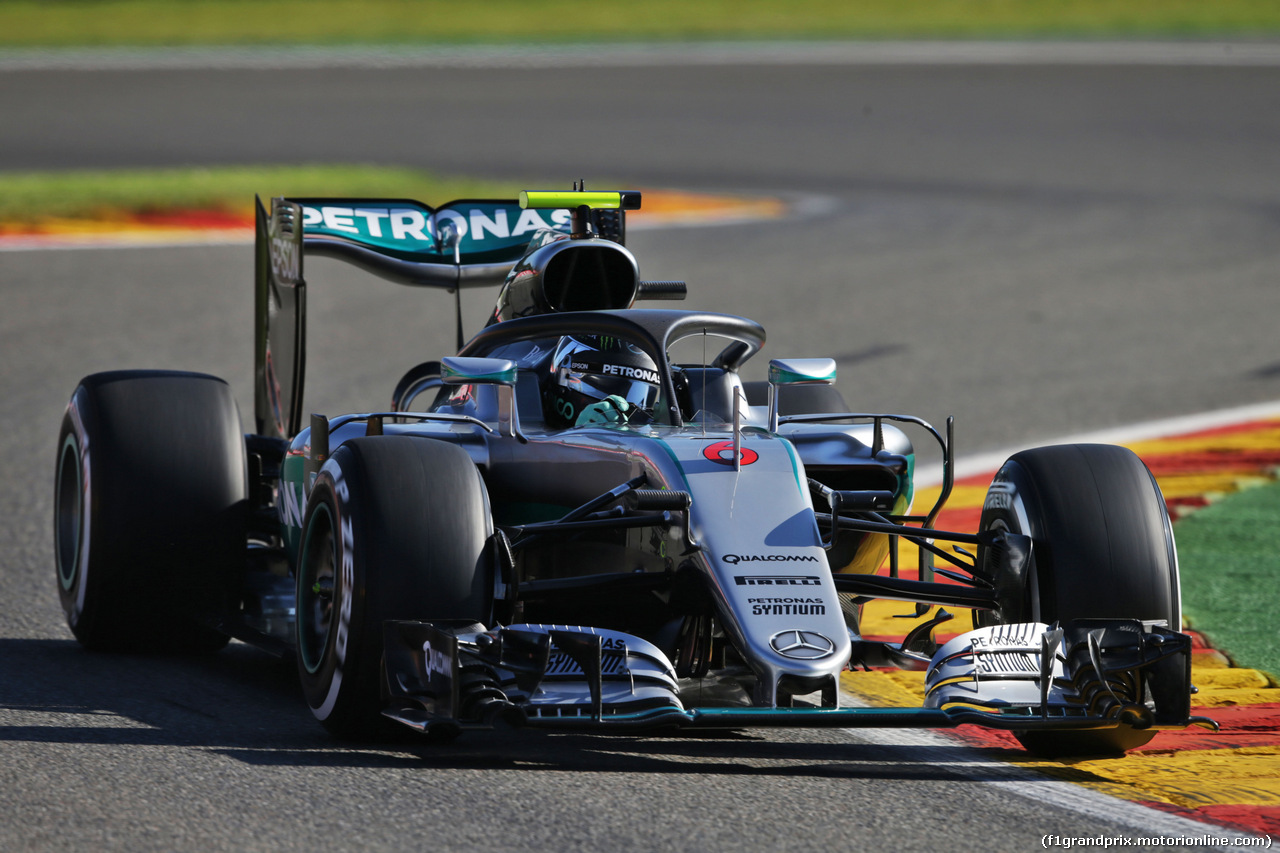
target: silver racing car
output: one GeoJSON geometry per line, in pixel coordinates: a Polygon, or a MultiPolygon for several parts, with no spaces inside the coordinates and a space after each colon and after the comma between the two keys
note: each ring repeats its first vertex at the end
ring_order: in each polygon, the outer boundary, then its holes
{"type": "Polygon", "coordinates": [[[975,532],[934,529],[952,484],[951,423],[941,432],[914,416],[851,411],[836,389],[833,359],[771,359],[766,382],[744,382],[739,371],[766,343],[758,322],[725,314],[635,306],[685,296],[684,282],[644,280],[626,242],[626,211],[640,208],[640,193],[575,190],[521,194],[519,201],[463,200],[438,208],[398,199],[278,198],[257,206],[255,432],[245,436],[230,388],[214,376],[161,370],[105,372],[86,377],[72,395],[57,446],[55,534],[59,592],[72,632],[87,648],[214,651],[233,637],[295,660],[304,693],[316,718],[338,737],[375,738],[399,726],[443,736],[501,726],[633,732],[668,727],[981,725],[1013,731],[1029,749],[1046,754],[1117,752],[1146,743],[1157,730],[1204,722],[1190,716],[1190,642],[1181,632],[1177,559],[1168,515],[1155,479],[1131,451],[1101,444],[1046,447],[1015,454],[997,473],[975,532]],[[303,416],[306,327],[304,257],[334,257],[401,284],[449,290],[498,285],[497,303],[482,330],[465,340],[459,313],[457,354],[411,367],[383,411],[303,416]],[[872,708],[841,705],[840,674],[847,669],[891,666],[926,672],[924,707],[872,708]],[[859,612],[873,598],[971,610],[973,622],[939,648],[934,631],[952,617],[943,609],[898,643],[863,638],[859,612]],[[939,445],[944,485],[936,506],[914,509],[915,450],[909,434],[939,445]],[[914,565],[900,566],[899,542],[917,545],[914,565]]]}

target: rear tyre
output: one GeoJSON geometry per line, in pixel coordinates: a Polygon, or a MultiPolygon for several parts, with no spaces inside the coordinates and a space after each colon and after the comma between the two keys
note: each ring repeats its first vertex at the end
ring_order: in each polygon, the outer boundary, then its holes
{"type": "Polygon", "coordinates": [[[237,405],[226,382],[209,375],[165,371],[119,371],[88,376],[77,387],[62,423],[56,459],[54,533],[59,594],[72,633],[91,650],[208,652],[223,647],[229,638],[207,626],[235,608],[245,561],[247,487],[244,444],[237,405]]]}
{"type": "MultiPolygon", "coordinates": [[[[1033,543],[1030,564],[1020,588],[994,611],[974,614],[977,625],[1038,621],[1052,624],[1082,618],[1164,620],[1172,630],[1180,630],[1180,593],[1176,552],[1168,510],[1154,477],[1137,456],[1125,448],[1106,445],[1063,445],[1026,450],[1011,457],[997,474],[984,500],[980,530],[1005,530],[1030,536],[1033,543]]],[[[1121,728],[1094,732],[1027,732],[1017,734],[1024,746],[1034,753],[1056,756],[1123,752],[1149,742],[1155,732],[1121,728]]],[[[995,549],[979,547],[978,566],[1000,586],[1010,570],[995,549]]]]}
{"type": "Polygon", "coordinates": [[[487,490],[467,452],[442,441],[404,436],[385,436],[350,440],[337,449],[321,471],[309,498],[297,575],[297,659],[301,686],[314,715],[332,734],[345,739],[383,739],[398,729],[382,715],[383,622],[387,620],[467,620],[487,624],[493,607],[493,578],[484,547],[492,529],[487,490]]]}

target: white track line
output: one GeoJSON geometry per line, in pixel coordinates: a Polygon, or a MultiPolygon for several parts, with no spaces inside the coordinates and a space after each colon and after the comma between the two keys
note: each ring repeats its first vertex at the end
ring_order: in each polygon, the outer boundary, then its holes
{"type": "MultiPolygon", "coordinates": [[[[1003,450],[973,455],[956,461],[955,479],[995,472],[1009,456],[1022,450],[1045,445],[1083,443],[1125,444],[1174,436],[1272,417],[1280,417],[1280,401],[1270,401],[1208,412],[1148,421],[1060,438],[1016,445],[1003,450]]],[[[917,478],[917,486],[936,485],[941,482],[940,472],[929,476],[917,478]]]]}
{"type": "Polygon", "coordinates": [[[939,41],[818,41],[654,43],[565,45],[387,46],[317,47],[298,46],[248,47],[25,49],[0,49],[0,71],[273,70],[443,68],[533,69],[538,68],[709,66],[738,65],[947,66],[1171,66],[1280,67],[1280,41],[939,41]]]}

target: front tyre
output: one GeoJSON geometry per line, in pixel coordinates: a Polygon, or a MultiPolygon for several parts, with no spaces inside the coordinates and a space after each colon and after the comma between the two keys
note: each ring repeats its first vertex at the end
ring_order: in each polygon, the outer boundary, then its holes
{"type": "MultiPolygon", "coordinates": [[[[1028,622],[1063,623],[1082,618],[1162,620],[1173,630],[1180,630],[1180,591],[1176,551],[1167,506],[1152,474],[1135,454],[1120,446],[1079,444],[1037,448],[1013,455],[999,471],[987,493],[980,521],[981,531],[1003,530],[1030,536],[1033,546],[1026,574],[1016,585],[1006,576],[1010,569],[998,548],[978,548],[979,572],[996,581],[996,587],[1013,590],[995,611],[974,615],[978,625],[1028,622]]],[[[1032,752],[1050,755],[1110,753],[1131,749],[1149,742],[1155,733],[1122,727],[1094,732],[1024,732],[1018,738],[1032,752]]]]}
{"type": "Polygon", "coordinates": [[[213,651],[226,644],[227,637],[205,626],[235,607],[245,560],[246,463],[238,409],[227,383],[208,375],[167,371],[119,371],[86,376],[73,394],[59,433],[55,474],[54,529],[58,590],[71,631],[87,649],[115,651],[213,651]]]}
{"type": "Polygon", "coordinates": [[[467,452],[443,441],[405,436],[385,436],[350,440],[337,449],[322,469],[309,496],[297,576],[297,662],[302,689],[315,716],[334,735],[348,739],[377,739],[391,732],[392,724],[380,716],[384,620],[465,620],[487,624],[492,610],[493,578],[484,547],[492,529],[487,490],[467,452]]]}

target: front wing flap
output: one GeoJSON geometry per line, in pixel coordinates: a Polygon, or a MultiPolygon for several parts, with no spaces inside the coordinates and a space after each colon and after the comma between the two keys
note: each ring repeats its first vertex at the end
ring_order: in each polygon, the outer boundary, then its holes
{"type": "Polygon", "coordinates": [[[480,625],[388,621],[385,626],[385,715],[422,732],[490,728],[499,723],[561,729],[642,730],[664,727],[904,727],[945,728],[969,724],[1014,731],[1179,728],[1195,723],[1216,727],[1210,720],[1190,717],[1190,638],[1165,627],[1129,620],[1078,620],[1061,627],[1032,623],[984,628],[958,636],[939,648],[928,667],[924,708],[686,707],[672,664],[660,650],[643,639],[615,631],[573,626],[517,625],[486,630],[480,625]]]}

